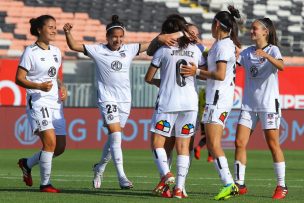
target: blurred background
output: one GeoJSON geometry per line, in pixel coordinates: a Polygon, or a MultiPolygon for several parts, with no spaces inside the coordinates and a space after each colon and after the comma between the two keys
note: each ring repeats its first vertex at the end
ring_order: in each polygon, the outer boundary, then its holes
{"type": "MultiPolygon", "coordinates": [[[[199,0],[195,1],[185,0],[0,0],[0,148],[31,148],[39,146],[38,138],[32,136],[25,115],[25,91],[13,82],[20,57],[25,47],[35,42],[36,38],[30,34],[30,19],[45,14],[50,14],[56,18],[58,34],[54,45],[61,49],[63,56],[63,61],[61,75],[68,89],[69,97],[64,103],[68,134],[70,141],[69,148],[99,148],[105,139],[106,133],[96,105],[96,92],[95,69],[94,63],[84,55],[69,50],[67,45],[62,27],[67,22],[73,24],[73,35],[76,40],[84,44],[101,43],[106,43],[105,34],[105,26],[110,22],[112,14],[117,14],[126,27],[125,43],[134,42],[148,42],[159,34],[163,20],[170,14],[179,14],[185,17],[188,22],[195,24],[199,27],[204,46],[210,48],[214,40],[211,34],[211,26],[214,15],[219,11],[227,9],[228,4],[232,4],[239,9],[242,17],[240,24],[240,39],[244,48],[251,45],[250,36],[250,25],[254,19],[268,17],[275,23],[280,44],[280,48],[286,67],[284,71],[279,73],[280,87],[280,102],[283,109],[283,114],[281,128],[281,145],[287,149],[303,149],[304,131],[303,111],[304,107],[304,59],[303,55],[304,49],[304,0],[199,0]]],[[[126,128],[124,139],[127,148],[136,148],[147,149],[149,145],[149,126],[158,89],[144,83],[144,76],[152,58],[144,53],[136,57],[132,64],[130,75],[132,91],[132,112],[126,128]]],[[[238,68],[235,94],[234,109],[228,120],[223,143],[227,148],[233,148],[235,129],[241,103],[244,80],[244,72],[242,68],[238,68]]],[[[262,136],[255,136],[250,148],[255,149],[267,149],[262,136]]],[[[204,88],[204,82],[199,82],[199,88],[204,88]]],[[[261,134],[259,126],[255,134],[261,134]]]]}

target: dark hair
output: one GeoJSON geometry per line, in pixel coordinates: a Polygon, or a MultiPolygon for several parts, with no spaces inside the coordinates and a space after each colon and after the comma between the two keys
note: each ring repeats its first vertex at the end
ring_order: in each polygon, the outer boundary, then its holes
{"type": "Polygon", "coordinates": [[[122,28],[120,29],[125,30],[124,24],[118,20],[119,18],[119,16],[117,15],[112,15],[112,22],[107,25],[106,28],[106,34],[107,36],[111,34],[113,29],[116,28],[122,28]]]}
{"type": "Polygon", "coordinates": [[[178,19],[182,21],[183,23],[187,24],[187,22],[183,16],[176,14],[172,14],[168,16],[167,15],[167,19],[178,19]]]}
{"type": "MultiPolygon", "coordinates": [[[[186,32],[187,30],[187,26],[184,22],[184,21],[178,18],[168,18],[163,22],[162,27],[162,33],[167,34],[174,33],[179,31],[186,32]]],[[[185,36],[178,38],[178,47],[181,48],[186,48],[190,42],[190,39],[185,36]]]]}
{"type": "Polygon", "coordinates": [[[257,19],[257,21],[259,21],[267,30],[268,28],[269,33],[267,39],[267,41],[269,44],[276,45],[277,47],[278,43],[278,39],[276,34],[276,30],[274,25],[272,21],[268,18],[263,18],[261,19],[257,19]]]}
{"type": "Polygon", "coordinates": [[[30,19],[29,23],[31,24],[30,31],[30,33],[34,36],[40,37],[39,36],[39,34],[38,29],[42,29],[42,28],[45,24],[46,21],[50,19],[54,20],[55,21],[56,21],[54,17],[49,15],[43,15],[39,16],[40,17],[30,19]]]}
{"type": "Polygon", "coordinates": [[[216,14],[214,18],[214,19],[219,21],[220,23],[220,28],[225,32],[230,32],[230,38],[234,43],[238,48],[239,46],[240,48],[241,44],[238,38],[238,26],[236,21],[235,18],[239,18],[241,17],[239,11],[236,9],[231,5],[229,5],[228,8],[229,12],[227,11],[221,11],[216,14]]]}

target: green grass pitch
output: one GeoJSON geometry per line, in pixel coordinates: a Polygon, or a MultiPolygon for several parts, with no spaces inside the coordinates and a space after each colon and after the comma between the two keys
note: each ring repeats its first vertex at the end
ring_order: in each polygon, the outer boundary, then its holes
{"type": "MultiPolygon", "coordinates": [[[[92,189],[91,185],[92,175],[92,166],[100,157],[100,150],[67,150],[64,154],[53,161],[52,180],[53,185],[62,190],[62,193],[54,194],[40,193],[38,189],[40,180],[39,175],[39,167],[35,166],[32,173],[34,185],[31,188],[26,186],[22,181],[21,171],[17,166],[17,161],[19,158],[32,155],[37,150],[0,150],[0,202],[6,203],[11,202],[18,202],[22,203],[29,202],[71,202],[75,203],[79,202],[83,203],[90,202],[119,202],[123,203],[128,202],[181,202],[214,202],[213,197],[219,190],[221,183],[215,170],[214,165],[206,162],[206,150],[202,150],[202,156],[201,160],[193,160],[186,184],[187,192],[190,198],[181,200],[175,199],[166,199],[153,196],[151,191],[160,179],[153,161],[151,152],[148,150],[124,150],[124,164],[126,173],[130,179],[134,184],[134,189],[130,190],[120,190],[116,176],[116,173],[112,162],[110,162],[104,176],[104,181],[102,185],[102,189],[92,189]]],[[[248,151],[248,162],[246,174],[246,182],[249,192],[243,196],[238,196],[225,201],[229,202],[274,202],[271,197],[276,184],[272,161],[269,151],[248,151]]],[[[285,151],[287,169],[286,180],[289,191],[288,197],[280,202],[304,202],[304,177],[303,173],[304,161],[304,151],[285,151]]],[[[228,158],[231,172],[233,173],[233,150],[226,150],[226,154],[228,158]]],[[[175,167],[173,163],[173,172],[175,171],[175,167]]]]}

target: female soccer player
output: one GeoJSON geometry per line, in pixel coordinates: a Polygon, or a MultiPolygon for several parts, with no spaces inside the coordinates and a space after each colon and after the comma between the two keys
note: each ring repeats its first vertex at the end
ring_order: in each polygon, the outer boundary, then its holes
{"type": "MultiPolygon", "coordinates": [[[[174,191],[173,196],[177,198],[185,198],[183,191],[186,176],[188,172],[189,162],[189,146],[191,137],[194,133],[196,122],[198,106],[198,98],[196,90],[195,76],[185,77],[180,74],[180,66],[191,62],[197,65],[201,65],[202,54],[198,47],[194,44],[190,43],[190,40],[186,37],[181,37],[178,41],[178,46],[163,46],[158,49],[154,55],[150,66],[145,77],[145,82],[155,85],[159,87],[159,91],[154,114],[152,120],[151,128],[152,136],[152,147],[154,155],[154,160],[162,179],[153,191],[160,195],[167,189],[169,185],[174,183],[175,179],[169,168],[167,161],[167,155],[164,147],[166,138],[171,136],[174,128],[176,139],[175,139],[177,154],[177,179],[174,191]],[[158,69],[160,69],[160,79],[155,79],[154,76],[158,69]]],[[[171,33],[188,30],[185,24],[178,18],[167,18],[162,27],[162,33],[171,33]]]]}
{"type": "MultiPolygon", "coordinates": [[[[71,33],[72,25],[68,23],[63,26],[69,48],[75,51],[81,52],[93,59],[97,67],[96,70],[96,76],[98,83],[98,106],[109,132],[109,137],[104,147],[100,163],[96,164],[93,169],[94,173],[93,184],[93,188],[100,188],[103,174],[107,164],[112,157],[114,162],[119,180],[119,184],[122,189],[129,189],[133,187],[132,182],[128,180],[124,171],[123,164],[123,159],[121,145],[121,134],[129,115],[131,106],[131,96],[129,76],[129,70],[133,58],[141,52],[146,51],[150,43],[145,43],[123,44],[125,29],[124,25],[119,21],[117,15],[112,15],[112,22],[106,26],[106,32],[107,44],[103,44],[83,45],[75,41],[71,33]]],[[[158,39],[164,43],[172,41],[170,36],[166,38],[158,39]]]]}
{"type": "Polygon", "coordinates": [[[212,25],[212,35],[216,40],[208,53],[208,57],[207,62],[208,70],[197,69],[195,65],[189,66],[183,66],[182,73],[186,76],[196,74],[203,78],[207,78],[206,95],[206,104],[202,120],[205,125],[205,129],[207,138],[207,146],[213,157],[216,169],[224,185],[220,192],[215,196],[215,200],[227,199],[238,193],[238,189],[234,182],[229,170],[228,163],[221,145],[221,140],[225,123],[233,104],[235,70],[236,60],[236,46],[241,47],[238,38],[238,27],[235,18],[240,18],[239,11],[232,6],[228,6],[229,11],[220,11],[215,16],[212,25]]]}
{"type": "Polygon", "coordinates": [[[274,168],[277,178],[277,186],[273,195],[273,199],[284,199],[288,192],[287,187],[285,184],[285,165],[284,156],[279,141],[279,131],[281,112],[279,100],[278,70],[282,71],[284,67],[282,56],[277,45],[277,40],[276,31],[273,22],[268,18],[256,19],[251,26],[251,39],[255,44],[242,51],[238,59],[238,63],[242,65],[245,69],[246,75],[246,80],[243,99],[242,108],[237,128],[235,146],[236,146],[235,155],[235,180],[238,185],[240,190],[240,194],[245,194],[247,189],[244,183],[247,158],[246,157],[246,149],[250,136],[254,129],[258,120],[261,120],[262,128],[264,131],[266,141],[271,152],[274,164],[274,168]]]}
{"type": "Polygon", "coordinates": [[[57,48],[49,43],[54,41],[56,36],[56,21],[54,17],[47,15],[43,15],[30,20],[31,27],[30,30],[31,34],[37,37],[37,41],[33,44],[27,47],[21,57],[16,76],[16,83],[22,87],[26,88],[27,96],[27,106],[26,110],[28,118],[34,134],[38,135],[42,142],[42,149],[31,157],[20,159],[18,163],[23,173],[23,179],[27,186],[32,186],[31,168],[39,162],[41,179],[40,188],[40,192],[47,192],[58,193],[60,191],[52,186],[50,180],[52,162],[52,158],[63,153],[66,145],[66,127],[63,112],[62,100],[66,99],[66,91],[63,86],[58,80],[58,70],[61,65],[61,51],[57,48]],[[61,91],[61,96],[57,93],[61,91]]]}

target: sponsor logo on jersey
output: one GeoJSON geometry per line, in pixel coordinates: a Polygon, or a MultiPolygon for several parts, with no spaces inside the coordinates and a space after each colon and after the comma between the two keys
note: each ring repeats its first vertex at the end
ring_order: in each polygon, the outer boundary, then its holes
{"type": "Polygon", "coordinates": [[[53,55],[55,62],[58,63],[58,60],[57,55],[53,55]]]}
{"type": "Polygon", "coordinates": [[[194,125],[192,124],[187,124],[183,126],[181,132],[183,134],[188,135],[194,132],[194,125]]]}
{"type": "Polygon", "coordinates": [[[250,69],[250,73],[252,77],[256,77],[258,74],[258,68],[256,66],[252,66],[250,69]]]}
{"type": "Polygon", "coordinates": [[[113,61],[111,64],[111,68],[116,71],[118,71],[122,69],[122,63],[119,61],[113,61]]]}
{"type": "Polygon", "coordinates": [[[48,121],[47,120],[43,120],[42,123],[43,126],[47,126],[48,125],[48,121]]]}
{"type": "Polygon", "coordinates": [[[221,114],[219,118],[219,120],[220,120],[224,123],[225,120],[228,114],[228,112],[225,112],[221,113],[221,114]]]}
{"type": "Polygon", "coordinates": [[[162,120],[158,122],[157,122],[155,127],[156,129],[161,131],[169,133],[167,132],[169,132],[171,127],[170,123],[166,120],[162,120]]]}
{"type": "Polygon", "coordinates": [[[114,119],[114,116],[112,114],[108,114],[110,115],[107,115],[107,119],[110,121],[114,119]]]}
{"type": "Polygon", "coordinates": [[[54,77],[56,74],[56,69],[53,65],[52,67],[50,67],[48,71],[48,75],[51,77],[54,77]]]}
{"type": "Polygon", "coordinates": [[[15,136],[19,143],[25,145],[30,145],[35,143],[39,138],[39,137],[33,134],[27,118],[26,114],[22,114],[17,120],[15,124],[15,136]]]}

